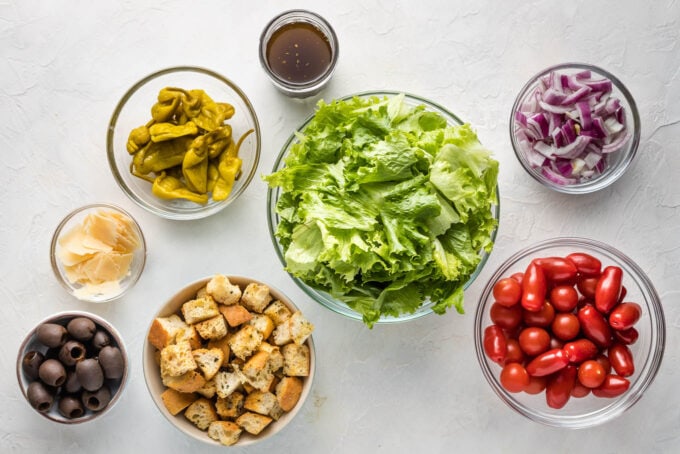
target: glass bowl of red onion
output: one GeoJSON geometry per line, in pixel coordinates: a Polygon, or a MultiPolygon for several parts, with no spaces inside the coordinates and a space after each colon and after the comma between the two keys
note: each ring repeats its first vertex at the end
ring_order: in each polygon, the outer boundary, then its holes
{"type": "Polygon", "coordinates": [[[510,134],[513,147],[518,159],[529,175],[542,184],[556,191],[569,194],[586,194],[605,188],[621,177],[634,159],[640,140],[640,119],[636,104],[630,92],[617,77],[605,70],[589,64],[577,63],[565,63],[550,67],[533,76],[522,88],[513,105],[510,120],[510,134]]]}

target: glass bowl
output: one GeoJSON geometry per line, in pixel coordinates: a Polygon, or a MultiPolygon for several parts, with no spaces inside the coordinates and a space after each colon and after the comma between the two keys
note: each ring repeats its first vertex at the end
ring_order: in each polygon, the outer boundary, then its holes
{"type": "MultiPolygon", "coordinates": [[[[222,446],[219,442],[209,437],[206,431],[201,430],[181,414],[182,410],[174,416],[165,405],[161,396],[166,389],[160,373],[158,350],[147,338],[144,342],[142,357],[144,377],[149,394],[160,412],[171,425],[186,435],[198,441],[215,446],[222,446]]],[[[304,341],[309,349],[309,375],[303,379],[302,390],[298,401],[291,410],[282,414],[278,420],[273,421],[261,432],[257,435],[251,435],[244,430],[238,440],[233,446],[238,447],[253,445],[271,437],[283,430],[296,416],[303,406],[311,390],[315,375],[316,357],[313,334],[304,341]]],[[[212,278],[211,276],[193,282],[180,289],[160,306],[150,323],[146,333],[150,332],[154,320],[159,317],[167,317],[173,314],[182,315],[181,306],[186,302],[195,298],[198,291],[204,288],[212,278]]],[[[274,301],[278,300],[282,303],[293,313],[300,309],[284,294],[279,290],[263,282],[247,277],[228,275],[230,284],[238,285],[242,291],[251,283],[266,285],[274,301]]],[[[236,332],[236,328],[229,327],[232,334],[236,332]]]]}
{"type": "MultiPolygon", "coordinates": [[[[416,95],[395,91],[382,90],[363,92],[346,96],[339,99],[346,100],[356,97],[391,97],[404,94],[406,103],[413,106],[424,105],[428,111],[436,112],[445,118],[449,126],[462,125],[463,121],[444,107],[434,102],[416,95]]],[[[289,273],[291,277],[298,287],[315,301],[335,313],[357,320],[362,321],[362,315],[343,302],[333,297],[328,293],[313,287],[289,273]]],[[[268,188],[267,199],[267,219],[270,236],[279,259],[285,268],[286,264],[283,247],[278,240],[275,233],[280,219],[276,209],[277,202],[281,194],[281,187],[268,188]]],[[[427,299],[413,313],[402,313],[397,317],[384,315],[375,323],[380,324],[389,324],[410,321],[433,313],[433,303],[427,299]]],[[[299,141],[298,134],[302,133],[314,117],[312,113],[289,138],[282,148],[274,164],[272,173],[285,167],[285,160],[292,146],[299,141]]],[[[477,267],[463,287],[466,290],[475,280],[488,260],[489,252],[482,250],[480,253],[481,259],[477,267]]],[[[496,191],[496,204],[491,207],[492,217],[498,222],[500,214],[500,199],[498,185],[496,191]]],[[[491,235],[491,241],[495,242],[498,226],[497,224],[491,235]]]]}
{"type": "Polygon", "coordinates": [[[115,205],[107,203],[95,203],[78,208],[68,214],[58,225],[52,237],[50,249],[50,258],[52,269],[58,281],[68,292],[79,300],[96,303],[103,303],[116,300],[133,287],[142,274],[146,260],[146,242],[140,226],[130,213],[115,205]],[[120,272],[113,272],[117,276],[106,280],[107,275],[94,269],[97,262],[101,265],[120,267],[120,272]],[[92,224],[92,219],[106,220],[100,223],[92,224]],[[108,231],[102,231],[101,228],[112,228],[108,231]],[[110,221],[118,222],[117,226],[110,221]],[[78,255],[73,255],[74,249],[78,255]],[[106,241],[103,245],[100,240],[106,241]]]}
{"type": "MultiPolygon", "coordinates": [[[[110,345],[116,347],[120,350],[123,360],[122,377],[113,379],[111,378],[104,380],[110,391],[111,397],[107,405],[101,410],[95,411],[85,408],[82,416],[71,418],[65,417],[58,409],[58,397],[47,412],[34,409],[40,415],[54,422],[65,424],[77,424],[91,421],[104,415],[116,404],[123,393],[128,379],[128,357],[123,340],[119,332],[109,322],[94,314],[82,311],[66,311],[49,316],[41,321],[27,334],[19,348],[16,365],[16,374],[20,389],[30,406],[28,394],[29,385],[33,380],[25,372],[22,365],[25,355],[30,352],[38,352],[49,358],[56,355],[55,348],[48,348],[39,341],[36,333],[39,326],[45,323],[57,324],[66,327],[69,321],[78,317],[86,317],[93,321],[98,330],[102,330],[109,335],[110,345]]],[[[62,396],[64,391],[64,385],[54,389],[58,396],[62,396]]],[[[87,358],[91,358],[93,354],[87,354],[87,358]]],[[[67,372],[72,368],[66,367],[67,372]]]]}
{"type": "Polygon", "coordinates": [[[630,258],[609,245],[589,239],[564,237],[546,240],[520,250],[503,262],[490,278],[483,291],[475,314],[474,335],[476,353],[483,375],[501,400],[518,413],[534,421],[551,426],[567,428],[587,428],[607,422],[620,415],[638,401],[655,378],[663,357],[666,333],[664,315],[659,296],[643,270],[630,258]],[[501,366],[489,359],[485,353],[483,345],[483,334],[486,327],[492,324],[488,311],[494,302],[493,287],[498,280],[517,272],[523,272],[532,260],[539,257],[563,257],[574,252],[583,252],[600,259],[603,269],[607,266],[619,266],[623,271],[623,286],[628,290],[624,301],[638,303],[642,309],[642,316],[635,326],[640,336],[630,347],[635,363],[635,373],[629,377],[630,387],[626,392],[614,398],[595,397],[592,393],[580,398],[571,397],[563,408],[555,409],[548,406],[544,392],[532,395],[524,392],[512,393],[503,388],[499,378],[501,366]]]}
{"type": "MultiPolygon", "coordinates": [[[[605,188],[620,178],[635,158],[640,139],[640,118],[636,104],[630,92],[619,79],[607,71],[592,65],[579,63],[565,63],[550,67],[533,76],[520,91],[513,105],[510,117],[510,137],[514,151],[520,163],[529,175],[544,186],[559,192],[569,194],[586,194],[605,188]],[[581,80],[589,73],[593,80],[611,80],[610,103],[605,102],[606,96],[601,97],[599,101],[593,98],[593,113],[580,118],[579,109],[561,107],[556,99],[560,96],[575,92],[585,85],[581,80]],[[612,138],[621,137],[623,141],[619,146],[614,138],[610,149],[604,146],[608,138],[602,139],[602,129],[595,129],[596,119],[598,125],[602,125],[610,133],[612,138]],[[550,83],[552,73],[564,76],[554,79],[560,81],[548,96],[546,88],[550,83]],[[546,113],[546,107],[537,104],[538,96],[543,100],[548,99],[558,107],[547,107],[555,111],[546,113]],[[626,127],[622,132],[616,132],[616,126],[606,126],[615,120],[626,127]],[[536,113],[547,114],[532,125],[530,117],[536,113]],[[591,124],[588,131],[572,132],[587,122],[591,124]],[[576,138],[570,151],[566,135],[575,134],[570,139],[576,138]],[[574,171],[584,176],[571,178],[574,171]],[[555,157],[557,145],[562,157],[555,157]],[[572,122],[569,127],[563,122],[571,118],[572,122]],[[608,152],[600,153],[602,159],[598,162],[598,150],[608,152]],[[564,79],[565,89],[558,90],[564,79]],[[615,112],[617,106],[623,107],[621,111],[615,112]],[[546,154],[556,159],[546,159],[546,154]],[[568,110],[565,114],[559,110],[568,110]],[[539,147],[544,154],[538,152],[539,147]]],[[[589,102],[578,94],[574,96],[584,102],[589,102]]],[[[564,103],[571,104],[565,97],[564,103]]]]}
{"type": "Polygon", "coordinates": [[[123,96],[117,105],[110,120],[107,135],[107,154],[110,168],[117,183],[129,198],[143,208],[161,217],[177,220],[199,219],[214,214],[223,209],[239,197],[245,190],[255,174],[260,155],[261,137],[259,122],[251,102],[245,94],[235,83],[223,76],[207,69],[196,67],[174,67],[161,70],[147,76],[132,86],[123,96]],[[247,131],[254,130],[243,140],[238,155],[242,160],[241,170],[228,197],[220,201],[209,200],[207,204],[203,205],[182,199],[163,200],[151,193],[151,182],[132,175],[130,169],[132,157],[128,152],[126,146],[130,132],[135,128],[148,123],[151,119],[151,108],[156,102],[159,91],[166,87],[176,87],[188,90],[201,89],[216,102],[230,103],[234,108],[236,113],[225,122],[232,127],[232,139],[237,142],[247,131]]]}

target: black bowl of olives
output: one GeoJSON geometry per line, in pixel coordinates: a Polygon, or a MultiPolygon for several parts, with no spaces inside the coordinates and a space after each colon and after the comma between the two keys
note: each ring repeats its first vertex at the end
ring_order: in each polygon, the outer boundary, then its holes
{"type": "Polygon", "coordinates": [[[110,323],[95,314],[79,311],[67,311],[45,318],[32,329],[21,344],[17,358],[16,372],[20,388],[29,405],[44,417],[59,423],[70,424],[86,422],[101,416],[115,404],[122,393],[128,378],[128,362],[126,350],[120,334],[110,323]]]}

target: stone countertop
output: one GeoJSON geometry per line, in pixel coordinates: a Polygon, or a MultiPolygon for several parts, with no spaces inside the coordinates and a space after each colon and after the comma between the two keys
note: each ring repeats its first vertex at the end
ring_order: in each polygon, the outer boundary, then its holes
{"type": "Polygon", "coordinates": [[[385,452],[537,452],[548,442],[554,452],[678,452],[680,448],[680,393],[675,392],[680,372],[680,320],[678,275],[680,268],[680,80],[680,3],[670,0],[653,2],[451,1],[222,1],[134,1],[110,2],[12,0],[0,2],[0,127],[2,210],[0,228],[1,364],[0,452],[219,452],[188,438],[170,426],[154,406],[143,380],[141,353],[148,324],[160,304],[185,283],[217,272],[251,276],[271,283],[292,297],[314,323],[318,366],[313,391],[297,418],[281,433],[246,452],[362,453],[385,452]],[[388,89],[416,93],[444,105],[472,125],[500,162],[501,219],[496,244],[487,265],[465,294],[467,315],[430,316],[403,324],[368,328],[313,303],[284,272],[272,246],[266,223],[266,186],[258,176],[269,172],[280,149],[294,129],[313,111],[316,101],[372,89],[388,89]],[[655,381],[636,405],[614,421],[591,429],[572,431],[541,426],[515,413],[495,396],[477,365],[472,334],[474,309],[485,283],[499,264],[520,248],[554,236],[583,236],[609,243],[634,259],[652,280],[663,302],[668,330],[664,361],[655,381]],[[166,221],[139,208],[118,189],[105,158],[105,133],[113,108],[130,85],[159,68],[194,64],[222,73],[241,86],[255,107],[262,127],[262,153],[257,176],[236,203],[211,218],[188,222],[166,221]],[[601,66],[619,77],[634,95],[643,125],[638,155],[626,174],[611,187],[590,195],[570,196],[549,191],[527,176],[515,157],[508,137],[508,120],[515,95],[530,76],[548,66],[572,60],[601,66]],[[95,312],[115,324],[125,339],[131,362],[131,376],[124,396],[107,416],[89,424],[60,427],[35,414],[18,391],[14,369],[18,347],[25,334],[39,319],[69,308],[95,312]],[[118,203],[135,215],[146,235],[149,254],[145,272],[135,288],[120,301],[99,305],[80,303],[65,293],[51,273],[48,250],[53,230],[67,211],[90,202],[118,203]],[[282,10],[301,7],[318,12],[334,26],[341,44],[340,58],[332,83],[319,95],[301,102],[279,95],[260,67],[257,52],[259,34],[267,22],[282,10]]]}

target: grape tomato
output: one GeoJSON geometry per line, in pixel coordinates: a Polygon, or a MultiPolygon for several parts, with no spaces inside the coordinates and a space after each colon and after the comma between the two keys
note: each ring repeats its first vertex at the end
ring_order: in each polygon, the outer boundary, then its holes
{"type": "Polygon", "coordinates": [[[511,278],[502,278],[493,286],[493,295],[496,302],[504,306],[510,307],[516,305],[520,300],[522,292],[522,288],[519,282],[511,278]]]}
{"type": "Polygon", "coordinates": [[[530,377],[525,368],[520,363],[509,363],[503,367],[500,376],[501,385],[510,392],[517,393],[522,391],[530,384],[530,377]]]}
{"type": "Polygon", "coordinates": [[[575,309],[578,303],[579,296],[577,291],[573,286],[567,285],[560,285],[552,288],[550,292],[550,301],[555,310],[562,312],[569,312],[575,309]]]}

